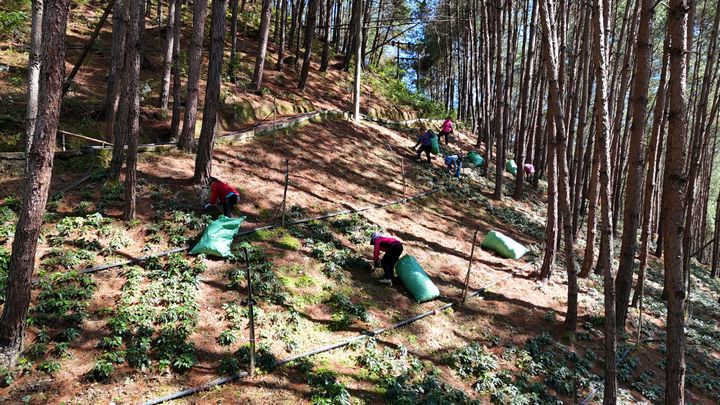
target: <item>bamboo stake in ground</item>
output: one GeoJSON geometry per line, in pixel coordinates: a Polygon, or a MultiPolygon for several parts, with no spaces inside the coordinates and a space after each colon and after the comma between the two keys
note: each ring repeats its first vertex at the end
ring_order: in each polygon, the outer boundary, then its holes
{"type": "Polygon", "coordinates": [[[404,165],[404,160],[405,159],[401,158],[401,166],[402,176],[403,196],[403,200],[407,199],[406,198],[406,181],[404,165]]]}
{"type": "Polygon", "coordinates": [[[283,198],[281,207],[282,213],[281,225],[284,229],[285,226],[286,210],[286,200],[289,181],[289,161],[290,160],[286,159],[286,168],[284,188],[283,198]]]}
{"type": "Polygon", "coordinates": [[[468,268],[465,279],[462,294],[462,304],[464,305],[466,298],[467,291],[469,286],[469,282],[472,265],[477,238],[480,229],[477,229],[474,234],[469,262],[468,268]]]}
{"type": "Polygon", "coordinates": [[[250,363],[249,374],[251,378],[254,375],[255,361],[255,334],[254,313],[253,308],[252,287],[251,272],[247,248],[244,248],[244,252],[246,268],[247,285],[248,303],[249,322],[250,344],[250,363]]]}

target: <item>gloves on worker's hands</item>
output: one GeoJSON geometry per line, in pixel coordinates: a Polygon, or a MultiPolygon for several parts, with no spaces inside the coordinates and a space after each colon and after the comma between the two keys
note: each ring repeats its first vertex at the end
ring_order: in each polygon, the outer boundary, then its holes
{"type": "Polygon", "coordinates": [[[211,208],[212,205],[210,203],[206,203],[203,208],[206,210],[211,208]]]}

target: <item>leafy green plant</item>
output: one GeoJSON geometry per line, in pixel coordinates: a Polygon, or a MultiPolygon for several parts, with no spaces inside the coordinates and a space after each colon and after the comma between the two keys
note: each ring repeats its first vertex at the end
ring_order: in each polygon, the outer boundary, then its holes
{"type": "Polygon", "coordinates": [[[61,369],[61,365],[58,361],[50,360],[46,360],[46,361],[42,363],[37,367],[40,371],[50,375],[52,375],[56,373],[61,369]]]}
{"type": "Polygon", "coordinates": [[[0,10],[0,39],[8,39],[12,41],[15,41],[26,32],[29,25],[29,17],[27,13],[23,11],[4,11],[0,10]]]}
{"type": "Polygon", "coordinates": [[[330,329],[339,330],[347,327],[357,320],[367,322],[370,320],[370,316],[364,305],[353,303],[347,295],[339,292],[334,292],[325,302],[333,308],[333,321],[330,329]]]}
{"type": "Polygon", "coordinates": [[[14,376],[11,370],[8,369],[4,367],[0,367],[0,387],[6,387],[10,386],[13,382],[14,380],[14,376]]]}
{"type": "Polygon", "coordinates": [[[476,342],[452,352],[446,360],[450,367],[461,377],[466,379],[471,378],[481,378],[498,368],[498,363],[497,359],[493,354],[489,353],[485,347],[476,342]]]}
{"type": "Polygon", "coordinates": [[[115,368],[112,362],[102,359],[95,362],[93,367],[88,374],[87,377],[89,380],[99,382],[105,382],[109,381],[111,376],[113,373],[115,368]]]}
{"type": "Polygon", "coordinates": [[[308,384],[311,388],[311,400],[313,404],[320,405],[350,405],[350,395],[345,385],[338,381],[336,373],[328,369],[308,374],[308,384]]]}

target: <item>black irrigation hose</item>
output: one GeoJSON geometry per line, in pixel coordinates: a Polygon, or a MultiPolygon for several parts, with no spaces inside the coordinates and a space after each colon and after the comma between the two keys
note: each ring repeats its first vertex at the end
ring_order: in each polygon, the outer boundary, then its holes
{"type": "MultiPolygon", "coordinates": [[[[441,187],[427,192],[424,192],[408,198],[404,198],[393,201],[377,204],[357,209],[352,209],[339,211],[315,217],[302,219],[288,222],[289,225],[296,225],[305,223],[316,220],[321,220],[347,214],[358,213],[370,210],[383,208],[390,205],[399,204],[405,204],[413,200],[429,195],[434,194],[445,189],[445,187],[441,187]]],[[[146,261],[151,258],[167,256],[171,254],[183,252],[189,250],[192,246],[186,246],[177,248],[124,261],[87,268],[80,271],[81,274],[89,274],[146,261]]],[[[277,225],[268,225],[266,226],[258,227],[239,232],[236,236],[241,236],[253,233],[262,230],[276,229],[277,225]]]]}
{"type": "MultiPolygon", "coordinates": [[[[386,332],[403,327],[427,317],[444,311],[460,303],[459,301],[455,301],[406,319],[390,326],[366,332],[345,340],[326,346],[322,347],[276,362],[272,369],[278,368],[294,361],[343,347],[358,341],[377,336],[386,332]]],[[[143,405],[154,405],[195,394],[195,393],[247,377],[248,372],[243,372],[232,376],[213,380],[200,386],[179,391],[170,395],[145,402],[143,405]]],[[[499,283],[515,276],[515,273],[494,281],[487,285],[482,287],[477,291],[468,297],[476,297],[499,283]]]]}

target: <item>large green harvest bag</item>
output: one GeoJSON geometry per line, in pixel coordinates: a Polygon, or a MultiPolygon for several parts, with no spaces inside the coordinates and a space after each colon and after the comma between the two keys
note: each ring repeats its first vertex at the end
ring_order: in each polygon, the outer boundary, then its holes
{"type": "Polygon", "coordinates": [[[432,300],[438,297],[440,293],[438,289],[430,279],[426,272],[421,267],[413,256],[404,255],[397,263],[395,268],[398,276],[402,282],[419,304],[420,303],[432,300]]]}
{"type": "Polygon", "coordinates": [[[512,174],[513,176],[517,174],[517,165],[515,161],[511,159],[512,160],[508,160],[506,164],[506,170],[512,174]]]}
{"type": "Polygon", "coordinates": [[[485,237],[481,246],[484,248],[493,250],[505,258],[519,259],[529,251],[529,250],[513,239],[497,231],[490,231],[485,237]]]}
{"type": "Polygon", "coordinates": [[[231,245],[234,237],[239,230],[240,224],[244,221],[245,217],[235,218],[231,218],[221,215],[218,219],[210,223],[206,229],[200,240],[190,252],[192,254],[203,254],[221,257],[227,257],[231,256],[231,245]]]}
{"type": "Polygon", "coordinates": [[[433,135],[430,140],[431,142],[431,153],[437,155],[439,154],[440,150],[439,145],[439,141],[437,136],[433,135]]]}
{"type": "Polygon", "coordinates": [[[477,152],[473,151],[472,151],[467,154],[467,158],[470,164],[471,164],[475,167],[482,167],[484,163],[484,159],[477,152]]]}

